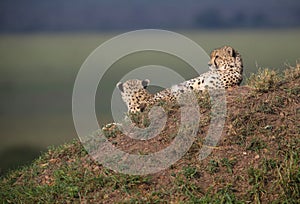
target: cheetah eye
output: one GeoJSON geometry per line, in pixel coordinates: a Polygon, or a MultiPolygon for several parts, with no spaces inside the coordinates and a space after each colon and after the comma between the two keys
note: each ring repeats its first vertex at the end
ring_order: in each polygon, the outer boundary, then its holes
{"type": "Polygon", "coordinates": [[[220,57],[218,56],[217,54],[215,57],[216,59],[220,57]]]}

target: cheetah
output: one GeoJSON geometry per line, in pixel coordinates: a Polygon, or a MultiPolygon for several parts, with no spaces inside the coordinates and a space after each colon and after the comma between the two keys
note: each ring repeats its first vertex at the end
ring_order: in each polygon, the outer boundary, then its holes
{"type": "Polygon", "coordinates": [[[117,86],[121,93],[123,101],[125,102],[128,108],[129,113],[143,112],[147,106],[155,103],[162,100],[166,101],[175,102],[179,94],[189,91],[201,92],[206,90],[213,89],[227,89],[231,87],[238,86],[240,85],[243,79],[243,64],[241,56],[238,51],[229,46],[223,46],[212,51],[210,55],[210,60],[208,64],[210,70],[208,72],[204,73],[197,77],[173,86],[155,94],[150,94],[146,89],[149,85],[150,81],[148,79],[142,80],[135,79],[126,81],[125,83],[119,82],[117,86]]]}
{"type": "Polygon", "coordinates": [[[148,103],[153,103],[153,95],[149,93],[146,89],[149,86],[150,80],[146,79],[145,80],[131,79],[133,80],[128,80],[124,83],[120,82],[117,85],[117,86],[121,93],[122,99],[125,103],[128,109],[128,112],[132,113],[139,112],[143,112],[148,103]]]}

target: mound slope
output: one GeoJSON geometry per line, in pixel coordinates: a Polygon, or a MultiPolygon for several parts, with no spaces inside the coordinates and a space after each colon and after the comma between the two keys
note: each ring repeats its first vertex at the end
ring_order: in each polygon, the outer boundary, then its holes
{"type": "MultiPolygon", "coordinates": [[[[212,153],[204,160],[198,160],[198,154],[203,144],[210,120],[210,103],[207,97],[203,96],[199,98],[202,116],[196,141],[185,155],[177,162],[169,168],[154,174],[143,176],[135,176],[116,173],[94,162],[77,140],[72,143],[66,144],[57,148],[51,148],[39,158],[30,165],[9,173],[0,180],[0,200],[4,203],[34,203],[39,202],[62,203],[171,203],[189,202],[208,203],[267,203],[271,202],[280,203],[300,203],[300,197],[300,63],[295,67],[290,67],[280,74],[268,69],[260,70],[258,74],[250,77],[248,85],[235,88],[227,92],[227,111],[226,120],[221,139],[216,147],[207,147],[212,149],[212,153]]],[[[168,111],[168,127],[157,137],[148,141],[137,141],[124,136],[121,132],[113,127],[106,130],[106,135],[115,146],[131,153],[146,154],[160,150],[168,146],[173,139],[177,131],[178,107],[170,107],[168,111]]],[[[136,119],[142,125],[146,124],[148,119],[139,115],[136,119]]]]}

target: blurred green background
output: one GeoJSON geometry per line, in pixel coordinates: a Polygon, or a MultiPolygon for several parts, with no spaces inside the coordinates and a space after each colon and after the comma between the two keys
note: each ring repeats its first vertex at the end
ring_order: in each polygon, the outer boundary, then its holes
{"type": "MultiPolygon", "coordinates": [[[[0,175],[10,169],[15,168],[34,159],[49,146],[62,144],[77,137],[73,124],[72,113],[72,94],[74,81],[81,65],[91,52],[102,43],[117,35],[133,29],[154,28],[168,29],[185,35],[200,45],[208,54],[215,48],[225,45],[231,45],[239,51],[243,56],[246,77],[256,72],[259,67],[267,67],[277,69],[282,69],[289,65],[293,66],[300,57],[299,51],[300,45],[299,15],[294,12],[290,20],[278,17],[284,21],[276,21],[262,10],[253,14],[250,11],[254,11],[259,1],[254,1],[249,12],[243,16],[240,12],[246,9],[243,4],[233,7],[241,9],[232,10],[235,24],[228,24],[231,18],[227,13],[220,12],[212,19],[209,14],[215,14],[210,4],[200,8],[196,1],[189,1],[183,7],[179,1],[174,1],[167,19],[165,14],[156,18],[141,11],[155,9],[159,2],[149,3],[135,3],[131,7],[115,0],[111,5],[104,1],[98,5],[106,15],[98,18],[100,23],[96,20],[89,26],[85,26],[89,19],[84,16],[79,21],[77,14],[93,14],[94,10],[79,10],[86,5],[94,8],[97,1],[90,1],[86,4],[78,0],[74,1],[75,8],[60,5],[59,1],[54,1],[57,8],[63,8],[61,13],[53,11],[56,16],[42,11],[49,11],[43,4],[52,5],[49,1],[36,1],[32,0],[25,3],[21,1],[15,1],[19,4],[13,4],[6,0],[0,2],[0,95],[0,140],[0,175]],[[176,22],[178,16],[174,15],[181,9],[190,9],[191,13],[197,12],[192,25],[190,20],[180,16],[181,21],[176,22]],[[117,15],[111,14],[119,3],[126,7],[117,15]],[[67,12],[71,13],[69,17],[59,15],[67,12]],[[127,17],[129,12],[135,15],[127,17]],[[196,3],[200,9],[195,9],[196,3]]],[[[96,109],[100,126],[112,120],[110,114],[110,103],[111,95],[115,85],[125,73],[140,66],[156,63],[162,65],[167,66],[181,73],[188,79],[196,76],[195,72],[185,70],[192,70],[185,63],[178,59],[153,52],[134,54],[118,61],[110,69],[99,86],[102,91],[96,98],[96,109]]],[[[299,2],[289,0],[285,5],[290,5],[285,12],[293,8],[300,12],[299,2]]],[[[223,2],[217,9],[221,10],[226,7],[223,2]]],[[[279,9],[281,4],[277,3],[275,8],[279,9]]]]}

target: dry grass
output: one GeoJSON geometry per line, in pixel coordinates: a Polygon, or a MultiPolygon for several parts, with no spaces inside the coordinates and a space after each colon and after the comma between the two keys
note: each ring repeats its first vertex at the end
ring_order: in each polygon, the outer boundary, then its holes
{"type": "Polygon", "coordinates": [[[251,74],[247,82],[248,85],[256,90],[260,92],[267,92],[267,91],[275,89],[279,84],[280,78],[277,71],[266,68],[265,69],[259,68],[257,74],[251,74]]]}

